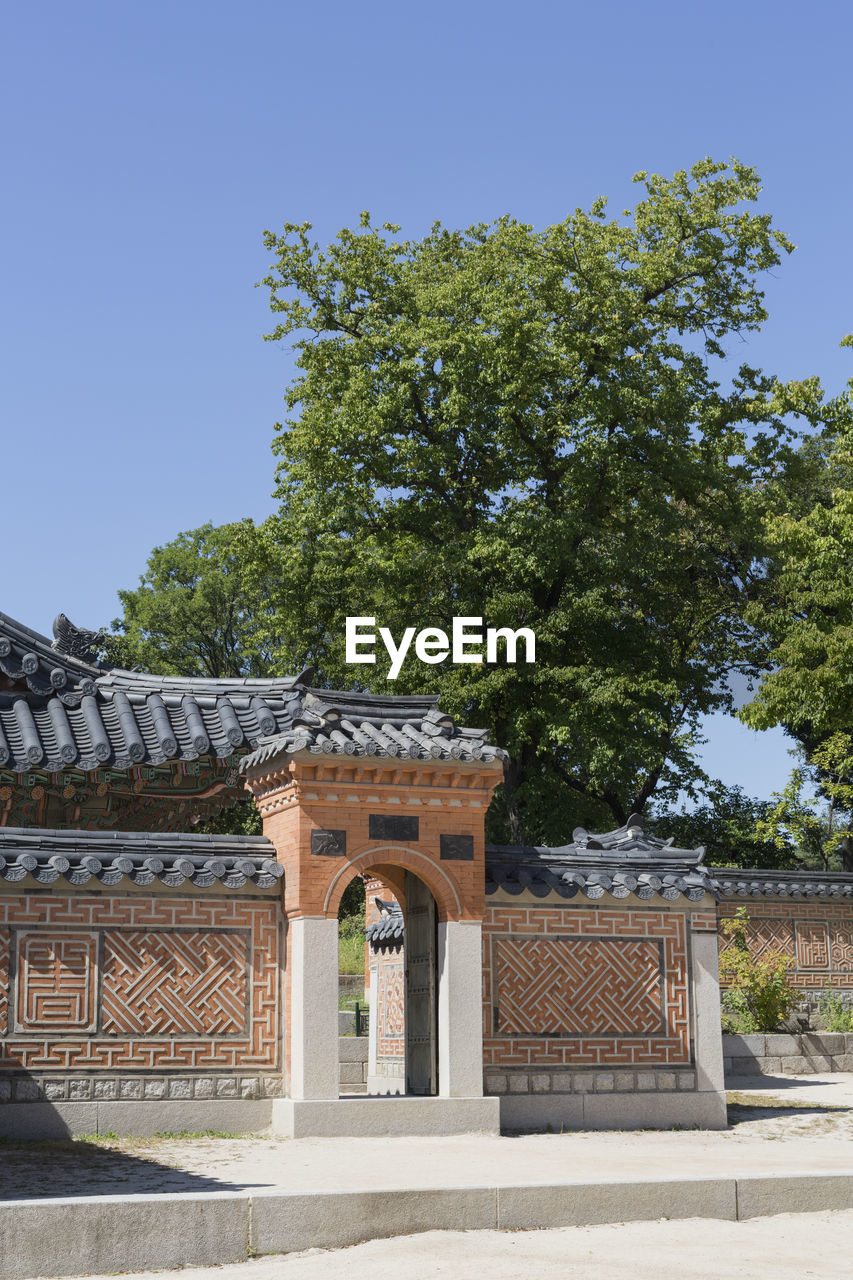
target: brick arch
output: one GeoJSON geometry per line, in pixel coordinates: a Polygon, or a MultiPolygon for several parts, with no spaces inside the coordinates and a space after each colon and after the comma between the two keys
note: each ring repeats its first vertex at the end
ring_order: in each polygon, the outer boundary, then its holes
{"type": "Polygon", "coordinates": [[[450,875],[431,858],[422,852],[398,845],[384,845],[369,849],[354,858],[336,872],[327,888],[322,909],[326,918],[336,918],[344,890],[354,876],[373,867],[390,866],[407,870],[418,876],[431,892],[436,902],[439,920],[457,921],[467,916],[463,897],[450,875]]]}

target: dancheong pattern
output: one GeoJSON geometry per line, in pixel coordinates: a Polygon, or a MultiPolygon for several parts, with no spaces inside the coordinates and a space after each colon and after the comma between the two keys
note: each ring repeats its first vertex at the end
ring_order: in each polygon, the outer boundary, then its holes
{"type": "Polygon", "coordinates": [[[685,914],[636,910],[490,906],[484,922],[484,1064],[510,1066],[626,1066],[687,1064],[691,1059],[685,914]]]}
{"type": "MultiPolygon", "coordinates": [[[[0,962],[11,938],[18,959],[14,997],[17,1024],[0,1043],[0,1066],[19,1070],[224,1071],[278,1067],[279,1025],[279,906],[277,901],[193,898],[60,897],[34,895],[0,900],[0,962]]],[[[3,1013],[9,965],[0,963],[0,1017],[3,1013]]]]}
{"type": "Polygon", "coordinates": [[[25,934],[18,937],[17,971],[24,978],[19,984],[17,1030],[92,1031],[96,1024],[97,934],[65,934],[52,938],[39,934],[25,934]]]}
{"type": "Polygon", "coordinates": [[[249,936],[225,933],[116,931],[105,935],[103,970],[103,1030],[108,1033],[229,1035],[246,1033],[247,1012],[246,1001],[249,936]]]}
{"type": "Polygon", "coordinates": [[[494,945],[494,970],[497,987],[494,999],[495,1030],[505,1035],[601,1035],[664,1034],[660,943],[651,939],[497,938],[494,945]]]}

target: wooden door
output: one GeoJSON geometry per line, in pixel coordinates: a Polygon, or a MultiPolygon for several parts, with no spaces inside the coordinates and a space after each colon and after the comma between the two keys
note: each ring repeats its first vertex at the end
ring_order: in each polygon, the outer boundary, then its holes
{"type": "Polygon", "coordinates": [[[436,905],[430,892],[420,879],[407,871],[405,879],[406,918],[405,923],[406,999],[406,1086],[408,1094],[433,1095],[437,1093],[436,941],[437,926],[436,905]]]}

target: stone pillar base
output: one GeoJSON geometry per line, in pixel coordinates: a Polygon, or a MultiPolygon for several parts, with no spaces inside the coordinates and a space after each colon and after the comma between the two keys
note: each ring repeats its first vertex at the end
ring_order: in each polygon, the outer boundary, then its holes
{"type": "Polygon", "coordinates": [[[498,1098],[386,1097],[362,1097],[342,1097],[336,1100],[274,1099],[272,1105],[272,1132],[274,1136],[296,1138],[318,1136],[330,1137],[425,1136],[471,1133],[498,1134],[500,1129],[500,1102],[498,1098]]]}

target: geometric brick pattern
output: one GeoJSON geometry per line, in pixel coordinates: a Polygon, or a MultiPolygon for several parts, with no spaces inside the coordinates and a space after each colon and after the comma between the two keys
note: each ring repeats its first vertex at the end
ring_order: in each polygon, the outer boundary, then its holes
{"type": "MultiPolygon", "coordinates": [[[[791,920],[785,919],[763,918],[754,914],[750,906],[747,939],[751,954],[757,959],[766,957],[769,953],[779,953],[793,957],[796,953],[793,924],[791,920]]],[[[731,944],[727,936],[720,931],[719,942],[721,955],[731,944]]]]}
{"type": "Polygon", "coordinates": [[[402,1058],[405,1053],[405,977],[402,962],[387,960],[379,954],[377,967],[378,989],[377,1028],[377,1055],[383,1058],[402,1058]]]}
{"type": "Polygon", "coordinates": [[[248,937],[244,934],[179,931],[165,933],[129,931],[115,931],[104,934],[102,1028],[105,1033],[146,1035],[163,1034],[245,1035],[247,1018],[246,997],[247,983],[248,937]]]}
{"type": "Polygon", "coordinates": [[[803,920],[795,920],[796,949],[797,967],[828,970],[830,962],[829,930],[826,921],[803,920]]]}
{"type": "Polygon", "coordinates": [[[716,911],[697,911],[690,914],[690,925],[692,930],[697,931],[704,931],[717,932],[717,920],[716,911]]]}
{"type": "Polygon", "coordinates": [[[691,1053],[685,913],[676,911],[487,905],[484,923],[484,1065],[499,1067],[669,1066],[690,1064],[691,1053]]]}
{"type": "MultiPolygon", "coordinates": [[[[795,964],[789,973],[793,984],[800,991],[820,993],[829,983],[833,989],[853,991],[853,903],[801,902],[764,901],[745,902],[750,921],[747,937],[752,953],[758,957],[774,950],[793,957],[795,964]]],[[[736,908],[728,902],[720,910],[720,921],[733,916],[736,908]]],[[[728,939],[720,933],[720,952],[730,945],[728,939]]],[[[721,986],[727,986],[725,974],[721,973],[721,986]]]]}
{"type": "Polygon", "coordinates": [[[831,936],[831,963],[833,969],[853,970],[853,921],[848,922],[830,922],[831,936]]]}
{"type": "MultiPolygon", "coordinates": [[[[33,894],[0,899],[0,940],[11,929],[17,951],[20,935],[37,935],[55,948],[86,932],[97,936],[105,957],[103,1017],[90,1033],[40,1024],[11,1032],[0,1043],[0,1067],[31,1071],[222,1072],[279,1067],[280,1032],[279,901],[238,898],[59,896],[33,894]],[[179,1016],[170,1004],[169,985],[182,1002],[189,996],[187,1010],[179,1016]],[[135,983],[137,1004],[129,994],[135,983]]],[[[79,984],[70,966],[54,965],[55,996],[70,991],[69,980],[79,1000],[79,984]]],[[[16,1005],[28,1017],[26,989],[18,969],[16,1005]]]]}
{"type": "Polygon", "coordinates": [[[52,938],[40,933],[28,933],[17,937],[18,1006],[16,1031],[92,1031],[96,1025],[97,936],[92,934],[63,934],[52,938]]]}
{"type": "Polygon", "coordinates": [[[565,1036],[664,1034],[662,999],[661,943],[646,939],[606,939],[501,937],[495,940],[494,955],[495,991],[493,997],[495,1032],[510,1035],[565,1036]]]}

